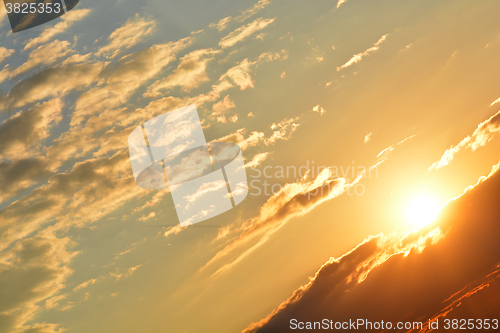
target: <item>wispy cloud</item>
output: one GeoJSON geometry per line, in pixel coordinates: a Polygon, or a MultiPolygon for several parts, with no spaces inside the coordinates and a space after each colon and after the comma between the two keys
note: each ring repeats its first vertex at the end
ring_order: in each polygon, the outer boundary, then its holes
{"type": "Polygon", "coordinates": [[[245,164],[245,167],[250,168],[254,168],[261,164],[264,160],[266,160],[270,153],[269,152],[265,152],[263,153],[259,153],[253,156],[251,160],[245,164]]]}
{"type": "Polygon", "coordinates": [[[26,72],[40,65],[49,65],[54,63],[60,59],[67,57],[70,53],[74,52],[71,47],[69,42],[65,41],[54,40],[53,42],[41,46],[31,52],[27,61],[11,72],[11,77],[14,77],[26,72]]]}
{"type": "Polygon", "coordinates": [[[220,20],[217,24],[213,23],[208,26],[211,28],[215,28],[220,32],[226,29],[227,27],[227,26],[232,19],[232,17],[230,16],[220,20]]]}
{"type": "Polygon", "coordinates": [[[206,71],[208,62],[213,60],[213,55],[221,52],[220,50],[206,49],[202,49],[191,52],[180,59],[180,63],[173,73],[164,79],[156,81],[153,85],[150,86],[144,96],[147,97],[155,97],[177,86],[181,87],[186,92],[198,87],[203,82],[209,81],[206,71]]]}
{"type": "Polygon", "coordinates": [[[91,279],[82,283],[74,288],[73,291],[77,291],[81,289],[87,288],[90,285],[94,284],[99,280],[95,279],[91,279]]]}
{"type": "Polygon", "coordinates": [[[81,20],[91,13],[91,9],[73,9],[66,14],[61,17],[62,21],[56,24],[45,29],[38,37],[30,39],[24,48],[25,52],[28,48],[29,49],[45,43],[51,40],[55,36],[64,32],[76,22],[81,20]]]}
{"type": "Polygon", "coordinates": [[[491,106],[496,105],[494,104],[500,103],[500,98],[498,98],[498,99],[491,103],[491,106]]]}
{"type": "Polygon", "coordinates": [[[379,159],[380,160],[386,160],[389,156],[394,150],[396,146],[399,146],[403,144],[408,140],[415,137],[417,135],[412,135],[402,140],[397,143],[386,148],[380,152],[379,153],[377,156],[379,159]]]}
{"type": "Polygon", "coordinates": [[[277,141],[282,140],[284,141],[289,140],[300,125],[297,121],[300,117],[282,120],[278,123],[273,123],[270,127],[267,137],[264,132],[252,131],[249,135],[245,137],[247,130],[245,127],[214,141],[229,142],[237,144],[244,150],[248,147],[255,146],[262,144],[267,146],[274,145],[277,141]]]}
{"type": "Polygon", "coordinates": [[[108,38],[109,42],[106,46],[102,47],[96,54],[98,56],[102,55],[113,58],[122,52],[131,48],[143,40],[147,36],[151,34],[155,29],[156,24],[155,21],[150,18],[144,18],[136,14],[135,18],[130,19],[122,26],[114,31],[108,38]]]}
{"type": "Polygon", "coordinates": [[[500,111],[488,119],[478,125],[477,129],[470,135],[466,137],[458,144],[447,149],[439,161],[433,163],[429,168],[429,170],[434,169],[439,169],[450,164],[454,160],[455,154],[462,150],[469,149],[473,151],[486,145],[500,129],[500,111]]]}
{"type": "Polygon", "coordinates": [[[234,102],[229,98],[229,95],[228,95],[224,97],[224,99],[218,102],[213,104],[212,109],[212,116],[218,116],[223,114],[227,111],[236,106],[234,102]]]}
{"type": "Polygon", "coordinates": [[[215,255],[201,270],[205,270],[219,262],[226,256],[237,249],[247,245],[247,248],[234,259],[218,268],[213,275],[217,275],[231,268],[267,241],[270,236],[284,225],[292,218],[305,215],[319,205],[340,195],[350,187],[358,182],[362,178],[360,176],[350,184],[344,178],[335,178],[331,169],[325,169],[314,179],[306,179],[307,175],[297,183],[290,183],[283,186],[281,190],[270,197],[260,210],[260,214],[256,217],[246,221],[238,228],[239,235],[215,255]],[[249,245],[250,240],[255,240],[253,244],[249,245]]]}
{"type": "Polygon", "coordinates": [[[231,68],[220,78],[221,81],[225,79],[229,79],[241,89],[239,90],[244,90],[248,88],[254,88],[254,82],[251,75],[251,66],[257,62],[251,62],[247,59],[245,59],[238,64],[238,65],[231,68]]]}
{"type": "Polygon", "coordinates": [[[383,43],[387,38],[390,34],[385,34],[387,35],[382,36],[374,45],[363,52],[353,55],[345,64],[336,68],[338,72],[339,71],[346,68],[359,62],[363,59],[363,57],[367,56],[371,53],[379,49],[379,45],[383,43]]]}
{"type": "Polygon", "coordinates": [[[364,142],[365,144],[371,141],[371,138],[373,133],[371,132],[367,134],[366,134],[364,138],[364,142]]]}
{"type": "Polygon", "coordinates": [[[156,213],[155,212],[151,212],[147,215],[143,215],[143,216],[139,218],[139,221],[144,222],[150,219],[155,217],[156,215],[156,213]]]}
{"type": "Polygon", "coordinates": [[[270,0],[259,0],[255,5],[249,8],[242,12],[241,13],[240,15],[235,18],[235,20],[242,22],[244,21],[255,14],[259,11],[263,9],[269,4],[270,4],[270,0]]]}
{"type": "Polygon", "coordinates": [[[258,18],[252,22],[235,30],[225,37],[219,42],[219,46],[223,48],[230,47],[241,41],[242,41],[256,32],[263,29],[275,21],[275,18],[269,19],[258,18]]]}
{"type": "Polygon", "coordinates": [[[8,49],[4,47],[0,47],[0,64],[9,57],[15,53],[15,50],[13,49],[8,49]]]}

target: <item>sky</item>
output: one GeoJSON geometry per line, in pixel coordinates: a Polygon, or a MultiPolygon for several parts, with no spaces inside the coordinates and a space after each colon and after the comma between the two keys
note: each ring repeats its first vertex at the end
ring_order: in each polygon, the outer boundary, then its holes
{"type": "Polygon", "coordinates": [[[287,318],[296,313],[312,319],[335,309],[345,309],[340,319],[369,313],[373,318],[386,316],[391,306],[361,310],[355,306],[411,275],[415,278],[399,284],[403,295],[416,285],[442,290],[432,298],[422,299],[413,292],[413,312],[431,318],[444,310],[438,305],[473,279],[481,287],[499,260],[497,255],[478,262],[478,276],[467,275],[478,258],[486,257],[476,243],[490,243],[493,255],[499,251],[490,236],[498,232],[494,225],[499,139],[495,134],[500,128],[500,93],[498,86],[500,39],[497,1],[415,1],[317,0],[313,1],[255,0],[234,1],[82,0],[75,8],[59,18],[28,30],[12,33],[4,8],[0,8],[0,332],[202,332],[269,331],[286,326],[287,318]],[[148,120],[188,105],[195,105],[208,142],[235,142],[242,150],[250,190],[245,200],[225,213],[189,227],[181,227],[169,190],[146,190],[135,184],[128,148],[129,134],[148,120]],[[444,207],[437,222],[420,229],[408,215],[408,205],[421,195],[444,207]],[[448,274],[435,257],[447,257],[462,274],[455,284],[442,288],[448,274]],[[331,295],[326,312],[305,309],[325,294],[331,295]],[[415,273],[425,264],[436,268],[435,283],[415,273]],[[471,243],[470,259],[459,265],[464,243],[471,243]],[[336,297],[350,283],[354,284],[351,297],[336,297]],[[481,225],[491,232],[476,232],[470,224],[481,225]],[[351,264],[343,273],[337,269],[342,260],[351,264]],[[399,274],[387,279],[394,270],[399,274]]]}

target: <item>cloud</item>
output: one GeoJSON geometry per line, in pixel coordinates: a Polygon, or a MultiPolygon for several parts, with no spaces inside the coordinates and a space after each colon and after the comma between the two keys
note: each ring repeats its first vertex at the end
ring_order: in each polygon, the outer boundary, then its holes
{"type": "Polygon", "coordinates": [[[238,21],[242,22],[264,8],[269,4],[270,4],[270,0],[260,0],[258,3],[242,12],[241,13],[241,14],[234,19],[238,21]]]}
{"type": "Polygon", "coordinates": [[[234,102],[229,98],[228,94],[224,99],[212,105],[212,116],[218,116],[223,114],[228,110],[235,107],[236,106],[234,102]]]}
{"type": "Polygon", "coordinates": [[[207,63],[213,59],[212,55],[222,52],[211,49],[202,49],[193,51],[181,58],[180,63],[173,73],[164,79],[156,81],[153,85],[150,86],[144,96],[145,97],[155,97],[160,95],[162,91],[168,91],[176,86],[180,86],[186,92],[198,87],[203,82],[210,81],[206,73],[207,63]]]}
{"type": "Polygon", "coordinates": [[[185,209],[188,209],[190,205],[191,205],[201,198],[201,197],[211,193],[212,192],[216,192],[223,188],[226,188],[226,183],[222,180],[217,180],[219,181],[214,181],[205,183],[199,186],[199,187],[194,194],[188,195],[183,197],[187,202],[185,209]]]}
{"type": "Polygon", "coordinates": [[[500,103],[500,98],[498,98],[498,99],[493,102],[492,102],[490,106],[492,106],[498,103],[500,103]]]}
{"type": "Polygon", "coordinates": [[[413,138],[417,135],[412,135],[402,140],[397,143],[386,148],[380,152],[379,153],[377,156],[379,159],[377,165],[387,160],[391,153],[394,151],[395,147],[399,146],[403,144],[408,140],[413,138]]]}
{"type": "Polygon", "coordinates": [[[9,65],[6,65],[0,72],[0,83],[3,83],[8,77],[9,79],[10,74],[10,70],[9,65]]]}
{"type": "Polygon", "coordinates": [[[311,112],[315,112],[321,114],[319,115],[323,115],[326,111],[321,107],[319,106],[321,105],[316,105],[311,111],[311,112]]]}
{"type": "Polygon", "coordinates": [[[301,125],[296,122],[300,117],[294,117],[296,118],[286,119],[278,123],[273,123],[270,128],[275,131],[273,133],[269,138],[265,140],[265,145],[273,145],[278,140],[286,140],[290,139],[292,135],[297,129],[301,125]]]}
{"type": "Polygon", "coordinates": [[[246,163],[245,166],[247,168],[254,168],[261,164],[269,155],[271,153],[267,152],[263,152],[265,153],[259,153],[253,156],[252,160],[251,161],[246,163]]]}
{"type": "Polygon", "coordinates": [[[65,331],[66,330],[62,328],[58,328],[59,324],[53,324],[47,323],[43,322],[45,323],[38,323],[31,325],[31,327],[27,330],[22,333],[61,333],[65,331]]]}
{"type": "Polygon", "coordinates": [[[328,168],[324,168],[315,179],[306,179],[307,175],[298,182],[286,184],[276,193],[270,197],[267,201],[260,209],[260,214],[256,217],[245,221],[239,229],[239,235],[215,255],[201,270],[204,270],[220,261],[221,259],[237,249],[247,245],[249,246],[233,260],[223,265],[217,269],[213,275],[217,275],[231,268],[268,240],[271,235],[279,229],[291,219],[305,215],[319,205],[340,195],[360,180],[361,176],[349,184],[345,179],[333,177],[333,172],[328,168]],[[253,244],[249,245],[250,241],[256,239],[253,244]]]}
{"type": "Polygon", "coordinates": [[[264,133],[260,132],[253,131],[246,139],[244,134],[248,131],[244,128],[242,128],[233,133],[227,135],[215,141],[225,142],[229,142],[237,144],[243,151],[248,147],[257,145],[265,139],[264,133]]]}
{"type": "Polygon", "coordinates": [[[232,19],[232,17],[230,16],[220,20],[217,24],[213,23],[212,23],[208,26],[211,28],[215,28],[220,32],[226,29],[228,24],[232,19]]]}
{"type": "Polygon", "coordinates": [[[39,47],[31,52],[27,61],[21,65],[11,72],[11,78],[17,76],[30,70],[40,65],[49,65],[54,63],[60,59],[66,57],[73,52],[70,46],[70,42],[56,40],[48,44],[39,47]]]}
{"type": "Polygon", "coordinates": [[[93,64],[82,64],[59,66],[53,67],[43,70],[28,78],[16,84],[12,90],[6,95],[0,97],[0,105],[6,109],[12,109],[25,106],[25,105],[51,97],[62,97],[76,89],[88,86],[97,79],[104,66],[103,62],[93,64]]]}
{"type": "MultiPolygon", "coordinates": [[[[126,61],[122,62],[120,66],[115,66],[112,71],[106,70],[106,74],[96,73],[95,81],[104,76],[107,80],[97,88],[92,89],[78,98],[75,110],[71,116],[71,125],[69,131],[65,132],[44,150],[45,156],[43,174],[47,174],[47,170],[56,171],[66,160],[73,158],[79,158],[94,150],[94,157],[100,157],[110,152],[127,148],[127,138],[130,131],[128,121],[134,122],[134,117],[127,116],[127,108],[120,107],[141,83],[158,73],[169,61],[175,58],[172,54],[176,49],[176,42],[171,45],[155,45],[131,57],[126,61]],[[94,104],[89,102],[92,96],[94,104]],[[99,115],[91,117],[95,112],[99,115]],[[123,122],[116,122],[119,118],[123,122]],[[86,104],[86,98],[88,98],[88,104],[86,104]]],[[[36,174],[26,173],[26,182],[34,178],[36,174]]],[[[76,65],[80,66],[90,66],[88,65],[76,65]]]]}
{"type": "Polygon", "coordinates": [[[149,18],[143,18],[136,14],[134,18],[130,18],[124,25],[114,31],[108,38],[109,43],[100,49],[95,55],[99,56],[103,55],[110,58],[114,58],[120,53],[131,48],[140,42],[141,42],[144,37],[150,35],[155,29],[156,25],[155,21],[149,18]]]}
{"type": "Polygon", "coordinates": [[[371,133],[366,134],[364,138],[364,142],[365,144],[371,141],[371,139],[373,132],[369,132],[371,133]]]}
{"type": "Polygon", "coordinates": [[[91,12],[91,9],[73,9],[61,17],[62,22],[56,24],[45,29],[38,37],[30,39],[24,48],[24,52],[25,51],[30,48],[32,48],[45,43],[52,39],[55,36],[66,31],[66,30],[76,22],[83,19],[85,17],[91,12]]]}
{"type": "Polygon", "coordinates": [[[156,216],[156,213],[155,212],[151,212],[147,215],[148,216],[144,215],[140,218],[139,217],[139,221],[144,222],[156,216]]]}
{"type": "MultiPolygon", "coordinates": [[[[11,178],[3,183],[0,198],[4,198],[32,185],[34,181],[42,180],[71,158],[80,158],[86,154],[97,149],[94,153],[95,157],[103,156],[109,152],[127,148],[128,126],[137,118],[134,113],[131,117],[123,105],[135,90],[157,74],[171,61],[175,58],[175,54],[190,43],[189,38],[177,42],[155,45],[133,55],[113,66],[105,68],[103,63],[89,64],[72,64],[54,67],[42,71],[16,85],[8,95],[0,98],[1,102],[11,108],[31,103],[38,99],[42,99],[53,96],[62,97],[74,89],[82,88],[100,80],[98,87],[91,89],[78,97],[74,111],[71,115],[70,129],[54,140],[52,144],[44,150],[45,158],[25,160],[0,165],[4,172],[2,176],[9,174],[11,178]],[[15,166],[24,166],[16,170],[15,166]]],[[[165,110],[156,110],[162,114],[165,110]]],[[[142,117],[149,117],[145,113],[142,117]]]]}
{"type": "Polygon", "coordinates": [[[337,8],[338,8],[348,0],[338,0],[337,4],[337,8]]]}
{"type": "Polygon", "coordinates": [[[475,186],[469,187],[461,196],[449,201],[434,224],[421,230],[383,235],[371,236],[352,250],[338,258],[332,258],[324,264],[307,284],[299,288],[270,314],[259,322],[250,325],[244,332],[290,332],[290,318],[305,322],[321,321],[324,317],[337,323],[360,318],[373,322],[382,320],[395,324],[400,321],[425,323],[421,332],[431,332],[426,325],[427,320],[467,318],[479,312],[483,316],[495,316],[498,312],[497,301],[500,294],[500,264],[500,250],[498,246],[499,229],[496,216],[500,213],[496,194],[500,186],[499,162],[487,177],[482,177],[475,186]]]}
{"type": "Polygon", "coordinates": [[[353,55],[346,63],[341,66],[336,68],[338,72],[339,71],[348,67],[361,61],[363,57],[367,56],[371,53],[379,49],[379,45],[384,42],[389,34],[385,34],[387,35],[382,36],[373,46],[363,52],[353,55]]]}
{"type": "Polygon", "coordinates": [[[118,152],[111,157],[87,160],[76,164],[70,171],[52,176],[45,185],[40,186],[23,197],[4,208],[0,212],[0,250],[7,248],[14,242],[35,232],[52,220],[51,229],[62,229],[72,226],[83,226],[94,222],[116,209],[132,198],[142,194],[143,190],[137,187],[132,178],[123,176],[131,173],[128,152],[124,150],[118,152]]]}
{"type": "Polygon", "coordinates": [[[148,199],[145,204],[139,207],[137,207],[131,212],[134,213],[139,212],[147,208],[155,207],[158,204],[165,198],[163,197],[169,193],[169,191],[167,190],[161,190],[163,191],[159,191],[153,195],[151,199],[148,199]]]}
{"type": "Polygon", "coordinates": [[[473,133],[465,138],[458,144],[447,149],[439,161],[433,163],[429,168],[429,170],[436,169],[436,170],[448,165],[453,161],[455,154],[462,150],[469,149],[473,151],[486,145],[500,129],[500,111],[488,119],[481,123],[473,133]]]}
{"type": "Polygon", "coordinates": [[[229,79],[233,83],[240,87],[242,91],[248,88],[254,88],[254,83],[252,79],[251,73],[251,69],[250,69],[252,65],[256,64],[256,62],[251,62],[247,60],[249,59],[245,59],[237,65],[231,68],[223,75],[221,77],[218,81],[223,81],[229,79]]]}
{"type": "Polygon", "coordinates": [[[40,146],[43,139],[46,139],[50,134],[50,128],[58,123],[62,118],[62,114],[63,102],[59,99],[55,99],[44,103],[36,105],[29,110],[18,113],[0,124],[0,153],[1,159],[14,158],[20,158],[25,157],[35,145],[40,146]]]}
{"type": "Polygon", "coordinates": [[[254,83],[251,74],[251,68],[263,62],[269,62],[277,60],[286,60],[288,56],[288,50],[282,50],[281,52],[275,53],[263,53],[253,61],[245,59],[240,62],[226,71],[226,73],[222,74],[215,84],[212,85],[212,90],[194,97],[182,99],[170,96],[151,102],[145,109],[137,109],[134,117],[129,116],[127,121],[130,123],[138,119],[147,119],[153,117],[158,114],[164,113],[166,110],[173,109],[192,104],[202,107],[206,103],[212,102],[220,98],[221,93],[236,86],[243,90],[254,87],[254,83]]]}
{"type": "MultiPolygon", "coordinates": [[[[132,106],[131,95],[143,93],[145,85],[155,81],[177,56],[178,52],[191,44],[191,39],[156,45],[118,59],[128,46],[102,51],[108,59],[96,61],[93,53],[71,55],[69,43],[52,39],[70,26],[58,24],[54,26],[65,29],[46,28],[39,38],[32,39],[25,48],[31,51],[28,61],[14,75],[25,73],[41,65],[53,65],[17,83],[9,93],[0,97],[0,105],[11,110],[22,107],[6,122],[9,126],[3,134],[6,139],[0,142],[1,155],[16,158],[7,162],[0,161],[1,198],[26,189],[26,193],[0,210],[0,248],[7,253],[19,240],[53,231],[64,234],[72,227],[85,227],[111,213],[128,201],[146,197],[146,193],[135,185],[131,175],[126,139],[132,127],[154,115],[195,100],[204,103],[219,101],[212,106],[215,112],[225,112],[235,105],[228,95],[221,100],[220,93],[232,87],[244,90],[254,85],[250,72],[257,64],[283,58],[270,53],[253,61],[242,61],[225,73],[208,93],[189,98],[167,97],[136,110],[132,106]],[[61,53],[68,52],[63,63],[53,66],[59,60],[41,51],[54,51],[57,45],[61,53]],[[69,130],[57,137],[51,137],[68,126],[65,120],[59,129],[63,109],[68,112],[69,130]],[[56,101],[60,103],[56,112],[50,112],[47,106],[56,101]],[[11,131],[20,125],[30,129],[29,133],[11,131]],[[50,141],[50,145],[38,151],[44,141],[50,141]],[[34,183],[44,181],[35,188],[34,183]],[[67,104],[71,101],[76,100],[76,104],[67,104]],[[59,170],[62,164],[65,170],[59,170]]],[[[296,126],[288,121],[276,124],[262,143],[273,144],[278,140],[288,139],[296,126]]],[[[190,69],[188,60],[203,62],[211,56],[199,49],[180,59],[178,70],[174,70],[168,87],[176,86],[173,74],[190,69]],[[188,57],[200,54],[200,58],[188,57]]],[[[49,308],[63,309],[65,304],[59,305],[66,295],[56,292],[41,301],[33,313],[49,308]]],[[[207,80],[204,66],[193,78],[193,84],[184,86],[190,89],[207,80]]],[[[56,324],[42,323],[29,327],[30,331],[59,330],[56,324]]],[[[70,287],[79,290],[91,286],[96,278],[70,287]]],[[[255,132],[244,138],[249,144],[263,135],[255,132]]],[[[135,266],[116,274],[132,274],[140,266],[135,266]]],[[[154,196],[153,201],[160,200],[168,191],[154,196]]],[[[149,201],[138,208],[145,209],[155,203],[149,201]]],[[[10,318],[6,321],[13,325],[21,321],[10,318]]],[[[176,233],[177,229],[173,228],[164,235],[176,233]]],[[[177,82],[187,82],[180,74],[177,82]]],[[[153,216],[147,210],[143,215],[147,218],[153,216]]],[[[110,45],[116,41],[110,37],[110,45]]],[[[139,220],[143,212],[136,215],[139,220]]],[[[67,276],[59,280],[64,282],[67,276]]]]}
{"type": "MultiPolygon", "coordinates": [[[[99,148],[94,156],[101,156],[110,151],[127,148],[128,126],[135,121],[136,115],[130,115],[124,105],[135,91],[141,87],[144,83],[157,75],[174,59],[177,52],[190,44],[189,38],[175,42],[154,45],[142,51],[132,55],[105,70],[95,78],[101,80],[99,85],[81,94],[77,99],[74,112],[71,114],[70,129],[55,140],[51,146],[46,149],[46,155],[54,165],[59,165],[70,158],[78,158],[89,152],[99,148]],[[105,134],[100,132],[106,129],[105,134]]],[[[72,65],[76,66],[86,66],[84,65],[72,65]]]]}
{"type": "Polygon", "coordinates": [[[0,64],[6,59],[15,53],[15,50],[13,49],[8,49],[4,47],[0,47],[0,64]]]}
{"type": "Polygon", "coordinates": [[[183,230],[189,227],[187,226],[181,226],[180,224],[173,227],[172,227],[164,233],[164,237],[167,237],[171,235],[176,235],[180,233],[183,230]]]}
{"type": "MultiPolygon", "coordinates": [[[[48,234],[45,234],[19,241],[10,250],[0,254],[0,283],[2,287],[0,291],[0,332],[22,331],[30,329],[34,332],[38,330],[41,324],[32,326],[28,324],[43,307],[42,302],[49,307],[56,301],[45,303],[44,301],[57,295],[65,286],[64,282],[73,271],[67,266],[71,260],[77,253],[69,250],[73,244],[69,238],[57,238],[48,234]]],[[[55,329],[57,325],[46,323],[46,327],[51,326],[55,329]]],[[[56,297],[57,300],[64,297],[56,297]]]]}
{"type": "Polygon", "coordinates": [[[86,92],[79,97],[76,103],[75,111],[72,116],[71,126],[77,126],[87,117],[107,110],[111,110],[122,106],[125,101],[143,84],[158,74],[172,61],[176,58],[176,53],[188,46],[191,41],[190,37],[174,42],[154,45],[122,60],[117,68],[110,73],[105,85],[94,88],[86,92]]]}
{"type": "Polygon", "coordinates": [[[85,55],[77,54],[75,54],[69,57],[62,62],[62,65],[64,65],[80,63],[88,61],[92,55],[92,53],[89,53],[85,55]]]}
{"type": "MultiPolygon", "coordinates": [[[[110,272],[109,275],[115,278],[115,281],[117,281],[121,279],[123,276],[123,278],[127,278],[133,275],[136,270],[142,266],[142,264],[141,264],[134,266],[127,269],[126,272],[122,273],[121,274],[117,268],[116,271],[117,272],[110,272]]],[[[110,296],[114,296],[117,294],[115,293],[110,296]]]]}
{"type": "Polygon", "coordinates": [[[7,12],[2,10],[1,12],[0,10],[0,26],[3,22],[3,21],[7,16],[7,12]]]}
{"type": "Polygon", "coordinates": [[[91,279],[82,283],[74,288],[73,291],[77,291],[81,289],[83,289],[89,286],[90,285],[95,284],[97,281],[97,279],[91,279]]]}
{"type": "Polygon", "coordinates": [[[136,270],[142,266],[142,264],[140,264],[129,268],[128,271],[129,275],[132,275],[136,270]]]}
{"type": "Polygon", "coordinates": [[[235,30],[225,37],[220,40],[219,45],[220,47],[225,48],[230,47],[252,35],[254,33],[263,29],[275,21],[275,18],[269,19],[258,18],[252,22],[235,30]]]}
{"type": "Polygon", "coordinates": [[[48,164],[44,159],[38,158],[27,158],[5,162],[0,162],[0,182],[2,186],[0,189],[0,202],[2,202],[6,199],[15,195],[47,177],[52,173],[48,164]]]}
{"type": "Polygon", "coordinates": [[[260,144],[264,144],[267,146],[274,145],[279,140],[289,140],[292,136],[292,135],[299,126],[297,120],[301,117],[295,117],[297,118],[285,119],[278,123],[273,123],[270,127],[272,133],[268,137],[262,132],[252,131],[248,137],[244,137],[247,130],[246,128],[242,128],[233,133],[227,135],[214,141],[227,142],[231,142],[240,146],[242,150],[252,146],[256,146],[260,144]]]}

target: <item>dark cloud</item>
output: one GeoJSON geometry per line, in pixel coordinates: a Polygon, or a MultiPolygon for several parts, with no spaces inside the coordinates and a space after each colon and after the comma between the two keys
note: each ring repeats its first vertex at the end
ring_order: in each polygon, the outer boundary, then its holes
{"type": "Polygon", "coordinates": [[[2,332],[31,330],[35,332],[49,332],[48,328],[55,329],[57,325],[47,324],[30,326],[25,323],[30,321],[39,309],[37,304],[56,295],[65,286],[64,281],[73,272],[67,265],[76,253],[69,250],[72,244],[69,238],[58,238],[48,235],[31,238],[17,242],[10,251],[4,252],[0,255],[0,328],[2,332]],[[41,328],[45,330],[36,330],[41,328]]]}
{"type": "Polygon", "coordinates": [[[142,192],[135,184],[132,178],[127,176],[131,173],[131,169],[128,152],[124,150],[117,153],[114,156],[88,160],[76,164],[71,171],[52,176],[46,184],[37,188],[19,200],[14,202],[0,211],[0,249],[4,249],[17,240],[26,237],[30,234],[36,232],[44,224],[55,219],[59,221],[60,227],[81,224],[90,223],[112,211],[128,200],[142,192]],[[70,199],[72,204],[67,204],[70,199]]]}
{"type": "Polygon", "coordinates": [[[97,63],[93,64],[84,64],[60,66],[53,67],[43,70],[28,78],[16,84],[12,90],[6,95],[0,97],[0,107],[11,110],[37,101],[41,101],[47,98],[56,96],[61,97],[75,89],[86,87],[96,80],[104,67],[104,63],[97,63]]]}
{"type": "Polygon", "coordinates": [[[61,100],[57,99],[42,104],[38,104],[29,110],[19,113],[0,124],[0,155],[2,160],[11,157],[22,157],[32,146],[41,145],[41,141],[49,136],[51,127],[59,122],[62,118],[61,111],[62,113],[63,104],[61,100]]]}
{"type": "Polygon", "coordinates": [[[21,191],[26,189],[32,185],[50,175],[51,173],[49,166],[44,159],[28,158],[26,159],[22,159],[10,162],[0,162],[0,182],[2,186],[0,189],[0,202],[11,196],[19,194],[21,191]]]}
{"type": "Polygon", "coordinates": [[[383,320],[395,323],[401,321],[426,321],[432,318],[498,318],[500,307],[498,300],[500,289],[498,279],[500,275],[500,234],[498,196],[500,192],[500,176],[497,172],[470,189],[460,197],[448,203],[441,213],[437,223],[424,230],[403,235],[376,236],[368,239],[353,250],[340,258],[331,260],[321,267],[311,282],[295,291],[291,297],[266,318],[248,327],[246,332],[290,332],[290,320],[294,318],[300,321],[320,321],[325,318],[340,322],[365,318],[373,322],[383,320]]]}

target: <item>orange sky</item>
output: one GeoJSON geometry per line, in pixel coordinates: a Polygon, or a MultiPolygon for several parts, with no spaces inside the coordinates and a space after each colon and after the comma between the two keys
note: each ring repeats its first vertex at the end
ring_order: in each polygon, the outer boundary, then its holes
{"type": "MultiPolygon", "coordinates": [[[[379,259],[402,248],[396,247],[380,255],[385,243],[374,246],[375,239],[397,240],[415,227],[407,217],[407,205],[419,195],[429,195],[440,206],[460,194],[498,163],[499,96],[498,83],[500,44],[497,1],[310,1],[249,0],[241,1],[102,1],[88,0],[58,19],[35,28],[12,34],[4,9],[0,9],[0,286],[0,332],[167,332],[240,331],[266,317],[328,262],[347,253],[372,234],[375,238],[361,246],[379,259]],[[128,150],[128,137],[131,131],[155,116],[195,103],[207,141],[236,142],[242,150],[251,192],[235,209],[194,226],[181,228],[169,190],[145,190],[135,185],[128,150]],[[278,172],[287,169],[309,171],[306,177],[278,172]]],[[[406,261],[426,262],[413,252],[406,261]]],[[[464,210],[465,198],[449,211],[464,210]]],[[[440,240],[434,252],[444,251],[440,240]]]]}

